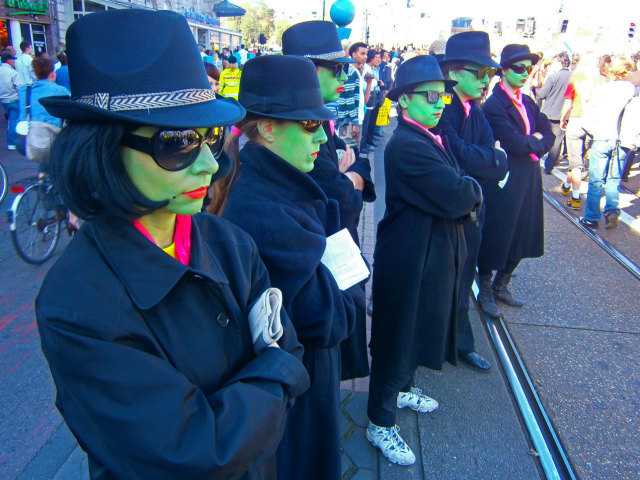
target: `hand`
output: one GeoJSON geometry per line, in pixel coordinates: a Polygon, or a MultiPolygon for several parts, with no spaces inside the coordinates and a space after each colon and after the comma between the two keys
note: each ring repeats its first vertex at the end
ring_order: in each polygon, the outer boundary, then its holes
{"type": "Polygon", "coordinates": [[[495,144],[495,149],[499,150],[505,154],[506,156],[506,152],[501,146],[500,141],[496,141],[495,144]]]}
{"type": "Polygon", "coordinates": [[[359,125],[353,125],[352,131],[351,133],[352,137],[357,137],[359,134],[359,125]]]}
{"type": "Polygon", "coordinates": [[[354,185],[354,189],[362,191],[364,188],[364,180],[358,173],[350,171],[345,173],[346,176],[352,181],[354,185]]]}
{"type": "Polygon", "coordinates": [[[353,150],[348,146],[347,146],[339,162],[339,168],[340,172],[345,173],[352,166],[355,161],[355,154],[353,150]]]}
{"type": "Polygon", "coordinates": [[[539,132],[535,132],[534,134],[533,132],[533,136],[540,140],[543,139],[543,135],[539,132]]]}

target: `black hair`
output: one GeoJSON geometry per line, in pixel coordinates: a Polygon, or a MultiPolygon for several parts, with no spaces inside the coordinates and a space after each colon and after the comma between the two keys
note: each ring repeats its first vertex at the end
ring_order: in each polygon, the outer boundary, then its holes
{"type": "Polygon", "coordinates": [[[562,66],[566,68],[570,66],[571,62],[570,58],[566,52],[560,52],[556,57],[562,66]]]}
{"type": "Polygon", "coordinates": [[[121,138],[124,133],[134,130],[138,127],[132,124],[110,123],[105,124],[71,121],[61,131],[52,145],[49,157],[48,170],[67,208],[85,221],[101,216],[108,216],[127,219],[136,219],[168,204],[168,200],[162,201],[152,201],[142,194],[134,185],[124,167],[120,149],[121,138]]]}
{"type": "Polygon", "coordinates": [[[368,48],[366,43],[361,42],[357,42],[353,44],[352,44],[349,49],[349,56],[351,56],[360,48],[368,48]]]}
{"type": "Polygon", "coordinates": [[[31,47],[31,43],[25,40],[23,40],[20,44],[19,46],[21,51],[24,52],[30,47],[31,47]]]}
{"type": "Polygon", "coordinates": [[[368,63],[372,61],[377,55],[380,55],[380,52],[374,49],[369,49],[367,53],[367,58],[366,62],[368,63]]]}

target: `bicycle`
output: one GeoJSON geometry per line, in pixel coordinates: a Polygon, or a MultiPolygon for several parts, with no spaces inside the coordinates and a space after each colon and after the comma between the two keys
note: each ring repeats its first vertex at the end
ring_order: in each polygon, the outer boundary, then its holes
{"type": "Polygon", "coordinates": [[[12,191],[19,193],[15,198],[8,213],[12,242],[19,256],[25,261],[32,264],[41,264],[51,257],[57,245],[61,231],[66,230],[68,223],[68,211],[48,176],[44,175],[40,178],[36,178],[24,187],[12,187],[12,191]]]}
{"type": "Polygon", "coordinates": [[[0,166],[0,204],[3,201],[7,193],[8,187],[7,189],[8,182],[6,172],[1,163],[0,166]]]}

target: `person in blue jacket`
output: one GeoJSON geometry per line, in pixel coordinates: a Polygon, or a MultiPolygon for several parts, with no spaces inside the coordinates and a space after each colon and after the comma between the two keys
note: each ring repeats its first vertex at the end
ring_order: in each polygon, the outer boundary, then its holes
{"type": "Polygon", "coordinates": [[[246,62],[240,85],[239,102],[247,111],[247,118],[236,125],[249,140],[238,155],[236,138],[229,146],[228,152],[233,161],[232,176],[224,179],[232,188],[222,215],[249,233],[256,243],[274,286],[282,290],[284,306],[305,349],[303,362],[311,378],[311,389],[297,400],[288,417],[286,430],[278,451],[279,479],[313,479],[332,480],[341,478],[341,467],[339,421],[340,345],[352,331],[355,319],[353,298],[348,292],[340,290],[332,274],[322,261],[327,238],[341,229],[339,207],[308,174],[314,168],[321,146],[327,139],[322,122],[333,118],[332,112],[325,107],[315,67],[310,60],[295,56],[259,56],[246,62]]]}
{"type": "Polygon", "coordinates": [[[86,16],[71,24],[66,35],[73,95],[40,99],[50,114],[68,120],[51,149],[50,172],[65,204],[87,220],[47,275],[36,300],[36,314],[43,352],[48,362],[57,392],[56,405],[87,456],[92,479],[275,479],[277,470],[276,453],[292,403],[309,385],[308,373],[300,361],[302,350],[287,314],[281,310],[282,336],[268,337],[251,320],[256,307],[261,312],[265,292],[274,292],[253,239],[229,222],[207,214],[198,214],[222,149],[224,126],[240,120],[245,112],[237,103],[216,98],[208,83],[191,31],[183,16],[170,11],[114,10],[86,16]],[[165,60],[176,48],[182,53],[180,65],[165,60]]]}
{"type": "MultiPolygon", "coordinates": [[[[486,32],[462,32],[449,38],[441,65],[445,77],[458,82],[456,85],[447,89],[453,96],[452,102],[443,112],[438,127],[441,133],[446,137],[451,150],[463,171],[482,184],[487,180],[500,180],[506,175],[508,168],[506,154],[495,141],[492,130],[481,109],[475,102],[482,97],[484,91],[500,65],[491,59],[489,37],[486,32]]],[[[475,222],[470,222],[464,225],[465,240],[467,248],[467,257],[461,275],[458,298],[457,345],[459,360],[471,368],[481,372],[488,372],[492,365],[475,351],[474,339],[469,317],[469,299],[475,276],[484,220],[484,206],[475,222]]]]}
{"type": "MultiPolygon", "coordinates": [[[[374,185],[371,179],[371,165],[366,157],[357,157],[358,150],[349,148],[338,135],[333,120],[323,121],[323,128],[327,137],[327,142],[322,144],[313,169],[309,173],[330,199],[334,199],[339,203],[341,228],[347,228],[356,244],[360,245],[358,227],[363,206],[363,201],[372,202],[376,199],[374,185]]],[[[349,63],[355,63],[356,60],[346,57],[342,48],[335,23],[327,21],[309,21],[296,24],[285,31],[282,36],[283,54],[308,57],[315,65],[325,104],[337,101],[343,89],[347,76],[344,72],[349,63]]],[[[369,376],[369,362],[367,349],[366,308],[365,280],[348,289],[353,298],[356,309],[356,325],[354,331],[341,345],[341,376],[343,380],[369,376]]]]}

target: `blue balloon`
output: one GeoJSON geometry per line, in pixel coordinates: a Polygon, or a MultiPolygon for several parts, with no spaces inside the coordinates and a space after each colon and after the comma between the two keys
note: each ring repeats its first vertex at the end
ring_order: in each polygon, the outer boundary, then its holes
{"type": "Polygon", "coordinates": [[[344,27],[348,25],[352,22],[355,17],[355,7],[351,1],[352,0],[337,0],[331,7],[330,12],[330,16],[333,22],[340,27],[344,27]]]}

